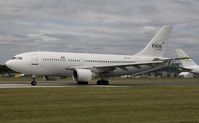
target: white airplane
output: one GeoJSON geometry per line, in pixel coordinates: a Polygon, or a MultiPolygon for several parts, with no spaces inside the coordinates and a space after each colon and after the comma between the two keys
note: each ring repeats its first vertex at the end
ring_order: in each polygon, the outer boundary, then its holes
{"type": "Polygon", "coordinates": [[[182,72],[178,74],[179,76],[185,78],[189,78],[193,77],[193,74],[189,72],[182,72]]]}
{"type": "Polygon", "coordinates": [[[108,85],[109,83],[107,79],[110,77],[135,74],[147,72],[159,69],[167,66],[171,63],[172,59],[163,56],[164,51],[165,47],[165,43],[167,42],[171,32],[172,28],[171,26],[163,26],[157,34],[153,38],[143,50],[138,53],[134,55],[122,55],[100,54],[76,53],[54,52],[43,52],[39,51],[35,52],[28,52],[16,55],[11,59],[6,62],[6,66],[15,71],[22,73],[26,75],[32,75],[32,79],[31,85],[36,85],[37,83],[35,77],[39,75],[45,76],[45,78],[56,76],[71,77],[79,84],[88,84],[89,81],[94,78],[100,78],[97,82],[98,85],[108,85]]]}
{"type": "Polygon", "coordinates": [[[180,60],[182,64],[182,68],[186,70],[184,71],[187,71],[196,75],[199,75],[199,65],[196,64],[192,59],[193,58],[190,58],[188,54],[187,54],[181,49],[176,49],[177,54],[179,58],[185,57],[183,58],[187,57],[189,59],[182,59],[180,60]]]}

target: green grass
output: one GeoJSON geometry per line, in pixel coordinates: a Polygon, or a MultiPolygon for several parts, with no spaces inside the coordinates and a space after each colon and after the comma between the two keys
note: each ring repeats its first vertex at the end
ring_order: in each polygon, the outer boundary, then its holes
{"type": "Polygon", "coordinates": [[[67,88],[40,88],[18,89],[0,89],[0,122],[3,123],[199,123],[199,87],[197,86],[195,87],[141,87],[119,88],[95,88],[89,87],[67,88]]]}

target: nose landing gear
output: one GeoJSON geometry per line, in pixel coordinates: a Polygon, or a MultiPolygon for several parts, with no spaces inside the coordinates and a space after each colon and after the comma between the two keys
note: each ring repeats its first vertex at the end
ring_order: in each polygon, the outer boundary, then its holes
{"type": "Polygon", "coordinates": [[[32,75],[32,79],[31,84],[32,86],[36,86],[37,84],[36,80],[36,76],[34,75],[32,75]]]}

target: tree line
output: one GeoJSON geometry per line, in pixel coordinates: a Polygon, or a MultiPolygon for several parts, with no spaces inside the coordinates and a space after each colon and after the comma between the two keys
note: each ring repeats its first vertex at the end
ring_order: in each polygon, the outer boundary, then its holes
{"type": "Polygon", "coordinates": [[[8,73],[8,74],[12,73],[16,73],[16,72],[10,69],[5,65],[0,65],[0,74],[3,74],[8,73]]]}

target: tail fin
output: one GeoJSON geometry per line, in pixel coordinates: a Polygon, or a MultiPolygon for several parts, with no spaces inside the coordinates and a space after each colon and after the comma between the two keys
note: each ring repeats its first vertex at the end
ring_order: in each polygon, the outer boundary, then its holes
{"type": "MultiPolygon", "coordinates": [[[[180,60],[182,64],[183,67],[188,67],[189,66],[196,65],[196,63],[190,58],[188,59],[182,59],[180,60]]],[[[176,52],[179,58],[188,57],[190,57],[181,49],[176,49],[176,52]]]]}
{"type": "Polygon", "coordinates": [[[163,26],[159,31],[152,39],[142,51],[137,54],[138,55],[151,56],[155,56],[162,57],[164,52],[165,46],[165,44],[168,40],[170,36],[172,30],[172,26],[163,26]]]}

